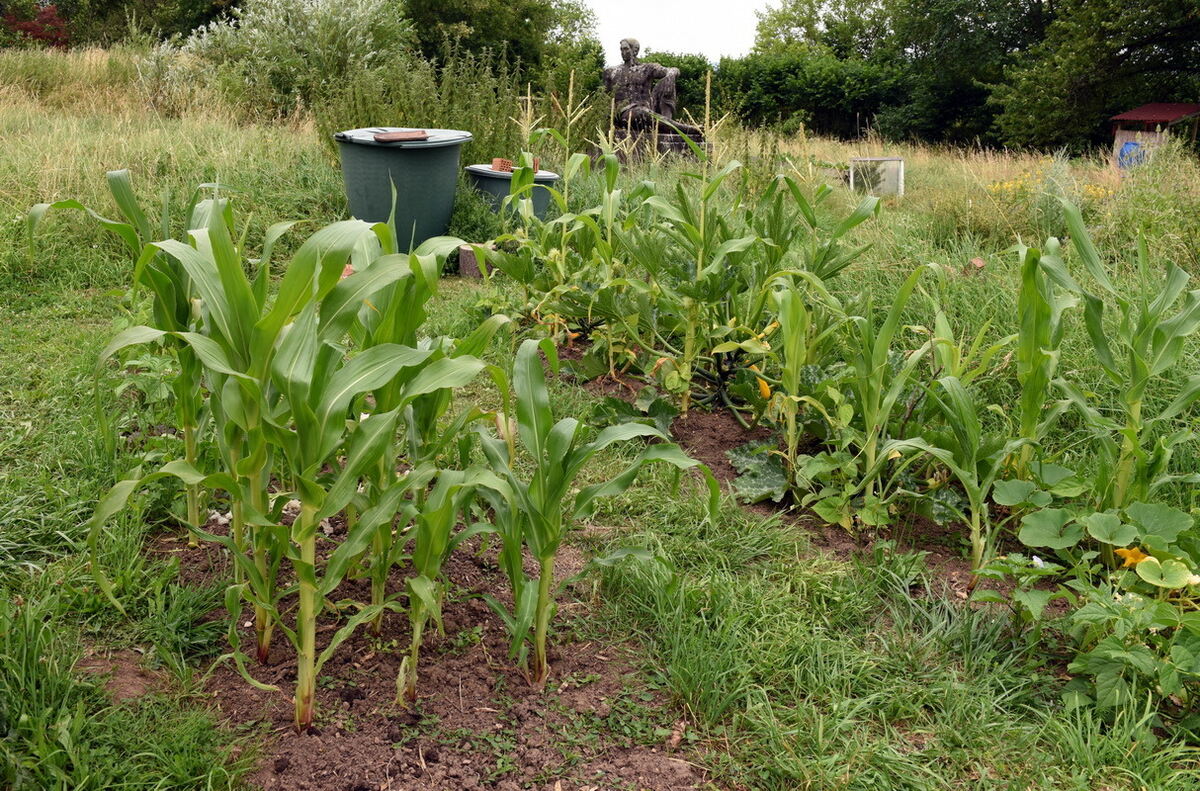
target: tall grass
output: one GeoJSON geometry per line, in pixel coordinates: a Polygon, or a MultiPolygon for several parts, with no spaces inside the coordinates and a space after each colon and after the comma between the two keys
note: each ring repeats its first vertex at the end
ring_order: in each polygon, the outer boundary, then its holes
{"type": "Polygon", "coordinates": [[[521,89],[518,75],[503,59],[490,55],[451,51],[440,64],[414,56],[397,59],[375,70],[351,73],[341,85],[331,86],[329,98],[314,109],[318,132],[332,151],[332,133],[346,129],[377,126],[462,129],[472,132],[473,140],[463,147],[464,162],[490,162],[493,157],[516,158],[520,151],[519,130],[510,118],[519,114],[521,89]]]}
{"type": "Polygon", "coordinates": [[[110,112],[117,108],[135,106],[141,103],[137,90],[137,65],[139,53],[129,48],[101,49],[92,48],[64,52],[53,50],[27,49],[0,49],[0,90],[21,94],[36,99],[42,106],[61,110],[110,112]]]}

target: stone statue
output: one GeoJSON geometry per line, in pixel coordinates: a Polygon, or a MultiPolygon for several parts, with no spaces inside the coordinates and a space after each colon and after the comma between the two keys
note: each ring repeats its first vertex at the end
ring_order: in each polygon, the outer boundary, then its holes
{"type": "Polygon", "coordinates": [[[675,133],[668,122],[688,136],[698,141],[703,139],[701,130],[695,126],[673,120],[676,107],[676,80],[679,74],[679,69],[637,60],[641,44],[632,38],[620,41],[623,64],[605,68],[603,74],[605,88],[615,95],[615,124],[618,129],[630,133],[653,129],[657,123],[660,127],[660,132],[666,134],[675,133]]]}

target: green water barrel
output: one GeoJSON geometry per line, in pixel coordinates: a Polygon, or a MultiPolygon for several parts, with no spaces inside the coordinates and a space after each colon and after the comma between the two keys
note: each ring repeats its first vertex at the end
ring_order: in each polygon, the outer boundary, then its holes
{"type": "Polygon", "coordinates": [[[334,135],[339,147],[350,213],[355,218],[370,222],[386,222],[392,210],[392,187],[395,186],[395,224],[400,248],[406,250],[429,238],[445,234],[452,214],[462,145],[472,139],[471,133],[459,130],[437,129],[420,130],[392,127],[374,127],[339,132],[334,135]],[[378,137],[401,132],[425,132],[427,138],[381,142],[378,137]]]}
{"type": "MultiPolygon", "coordinates": [[[[491,166],[486,164],[468,165],[465,169],[471,182],[476,188],[489,197],[495,211],[499,211],[504,198],[510,194],[513,173],[509,172],[493,170],[491,166]]],[[[559,175],[551,171],[539,170],[534,175],[534,185],[531,196],[535,214],[540,218],[545,219],[550,201],[550,194],[544,187],[553,186],[559,179],[559,175]]]]}

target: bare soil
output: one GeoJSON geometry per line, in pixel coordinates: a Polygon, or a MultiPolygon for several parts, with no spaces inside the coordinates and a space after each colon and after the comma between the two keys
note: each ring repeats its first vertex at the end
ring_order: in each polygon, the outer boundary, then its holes
{"type": "MultiPolygon", "coordinates": [[[[508,641],[502,622],[480,597],[486,593],[508,603],[507,581],[495,563],[495,553],[473,540],[450,558],[444,571],[451,583],[444,607],[444,635],[428,627],[421,657],[417,703],[411,709],[396,704],[396,678],[410,632],[407,617],[388,613],[378,637],[363,628],[339,648],[318,676],[316,725],[307,735],[294,732],[291,695],[296,675],[295,653],[283,635],[276,636],[268,665],[247,664],[256,680],[280,687],[278,692],[252,688],[231,663],[217,667],[205,687],[217,712],[235,729],[262,729],[269,735],[251,782],[267,790],[326,791],[476,789],[574,791],[618,789],[668,791],[713,788],[686,738],[687,727],[661,692],[646,685],[640,666],[638,645],[625,636],[601,632],[586,588],[563,590],[551,654],[552,677],[544,690],[533,689],[508,656],[508,641]]],[[[198,583],[228,573],[217,549],[159,540],[153,550],[178,556],[183,578],[198,583]]],[[[562,581],[577,575],[587,563],[583,555],[568,546],[556,571],[562,581]]],[[[370,598],[366,580],[350,580],[337,589],[332,600],[370,598]]],[[[328,613],[318,632],[318,654],[340,624],[328,613]]],[[[254,645],[247,612],[240,622],[244,650],[254,645]]],[[[403,577],[396,573],[389,590],[402,590],[403,577]]]]}
{"type": "Polygon", "coordinates": [[[143,667],[141,654],[131,650],[119,650],[107,652],[88,652],[75,664],[75,669],[83,673],[104,678],[104,687],[116,704],[137,699],[162,688],[162,680],[159,676],[143,667]]]}
{"type": "Polygon", "coordinates": [[[734,416],[727,410],[708,411],[693,408],[675,420],[671,430],[672,437],[693,457],[709,466],[716,478],[727,486],[738,477],[738,472],[729,461],[726,452],[749,442],[770,439],[771,433],[766,427],[760,426],[751,431],[744,429],[734,416]]]}

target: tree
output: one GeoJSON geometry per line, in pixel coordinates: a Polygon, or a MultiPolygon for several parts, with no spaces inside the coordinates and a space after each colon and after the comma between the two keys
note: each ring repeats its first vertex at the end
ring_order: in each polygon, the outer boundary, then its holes
{"type": "MultiPolygon", "coordinates": [[[[198,27],[214,20],[236,7],[236,0],[56,0],[54,7],[67,20],[72,44],[110,44],[125,37],[133,30],[154,34],[165,38],[177,34],[185,36],[198,27]]],[[[35,0],[28,5],[42,5],[35,0]]]]}
{"type": "Polygon", "coordinates": [[[643,60],[660,63],[665,66],[678,68],[680,72],[676,82],[677,102],[676,116],[686,120],[688,111],[697,120],[702,121],[704,117],[706,82],[708,72],[713,71],[713,66],[704,55],[685,53],[655,52],[645,52],[643,60]]]}
{"type": "Polygon", "coordinates": [[[428,57],[436,58],[441,55],[448,41],[469,51],[494,50],[522,63],[526,69],[536,70],[548,55],[554,56],[584,45],[594,29],[595,19],[593,12],[579,0],[407,0],[408,14],[415,26],[422,52],[428,57]]]}
{"type": "Polygon", "coordinates": [[[758,19],[754,52],[758,54],[775,54],[815,49],[827,50],[839,58],[868,58],[889,36],[888,10],[883,0],[785,0],[779,6],[756,12],[758,19]]]}
{"type": "Polygon", "coordinates": [[[598,89],[604,64],[603,49],[596,36],[596,16],[594,11],[581,0],[555,0],[555,26],[547,33],[540,73],[537,80],[544,89],[564,93],[567,89],[570,77],[574,73],[577,96],[593,92],[598,89]]]}
{"type": "Polygon", "coordinates": [[[1102,122],[1112,114],[1149,101],[1200,101],[1200,0],[1144,0],[1138,4],[1111,0],[1060,0],[1055,20],[1048,26],[1045,40],[1014,63],[996,83],[992,101],[1001,111],[995,122],[1001,139],[1007,144],[1045,147],[1065,144],[1077,149],[1104,140],[1108,131],[1102,122]]]}
{"type": "Polygon", "coordinates": [[[990,142],[996,109],[989,102],[992,85],[1000,82],[1015,53],[1041,41],[1049,12],[1043,0],[892,0],[889,4],[891,28],[887,54],[899,62],[908,84],[908,101],[889,107],[878,120],[881,131],[890,136],[968,142],[979,140],[990,142]]]}

